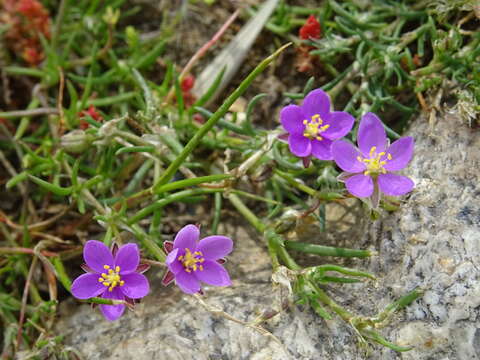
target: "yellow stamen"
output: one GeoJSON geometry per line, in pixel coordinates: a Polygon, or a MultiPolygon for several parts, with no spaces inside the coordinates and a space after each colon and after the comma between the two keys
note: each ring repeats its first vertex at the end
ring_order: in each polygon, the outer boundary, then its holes
{"type": "Polygon", "coordinates": [[[357,157],[357,161],[365,163],[367,168],[364,172],[364,176],[371,175],[376,176],[381,173],[384,174],[388,171],[383,167],[393,158],[390,153],[386,154],[386,152],[381,152],[377,154],[376,151],[377,150],[376,146],[372,146],[369,153],[369,158],[363,158],[360,156],[357,157]],[[387,155],[386,159],[380,160],[386,155],[387,155]]]}
{"type": "Polygon", "coordinates": [[[185,250],[185,254],[178,257],[178,260],[181,261],[184,267],[186,272],[190,273],[193,269],[193,271],[197,271],[198,269],[203,270],[203,266],[201,265],[197,265],[197,263],[203,263],[205,260],[201,251],[195,251],[193,254],[190,249],[186,248],[185,250]]]}
{"type": "Polygon", "coordinates": [[[329,124],[321,126],[323,123],[323,121],[319,114],[316,114],[312,116],[310,120],[307,119],[303,120],[303,125],[304,123],[305,127],[303,135],[308,138],[311,139],[315,139],[320,141],[324,139],[319,134],[327,130],[330,126],[329,124]]]}
{"type": "Polygon", "coordinates": [[[124,281],[121,280],[121,277],[119,273],[121,269],[119,266],[115,266],[115,270],[111,269],[109,265],[104,265],[103,268],[107,270],[108,270],[108,274],[106,273],[102,273],[101,276],[103,276],[97,280],[102,283],[104,286],[108,287],[108,291],[112,292],[114,288],[119,285],[122,286],[124,285],[124,281]]]}

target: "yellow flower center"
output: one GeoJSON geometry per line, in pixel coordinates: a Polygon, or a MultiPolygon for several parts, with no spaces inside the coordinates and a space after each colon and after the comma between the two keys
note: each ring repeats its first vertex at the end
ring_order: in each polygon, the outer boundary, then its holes
{"type": "Polygon", "coordinates": [[[321,115],[316,114],[312,116],[310,120],[304,120],[303,123],[305,125],[305,129],[303,135],[308,138],[311,139],[321,140],[323,139],[319,134],[327,130],[330,126],[331,125],[323,125],[322,127],[323,121],[320,116],[321,115]]]}
{"type": "Polygon", "coordinates": [[[195,251],[193,254],[188,247],[185,250],[185,254],[178,257],[178,260],[181,261],[186,271],[186,272],[197,271],[197,269],[201,271],[203,271],[203,265],[201,265],[205,260],[201,251],[195,251]],[[201,263],[198,266],[197,263],[201,263]]]}
{"type": "Polygon", "coordinates": [[[364,175],[377,175],[381,173],[384,174],[386,173],[386,169],[384,169],[384,165],[390,160],[392,160],[392,155],[384,153],[386,152],[381,152],[377,154],[375,145],[370,150],[369,154],[369,158],[363,158],[360,156],[356,157],[358,161],[365,163],[367,169],[364,173],[364,175]],[[387,159],[382,160],[380,159],[387,154],[387,159]]]}
{"type": "Polygon", "coordinates": [[[100,278],[97,280],[100,282],[105,286],[108,287],[108,291],[112,291],[117,285],[121,286],[125,285],[123,279],[122,281],[119,273],[120,271],[120,267],[116,265],[115,269],[111,269],[109,265],[104,265],[104,269],[109,271],[107,272],[109,273],[102,273],[100,278]]]}

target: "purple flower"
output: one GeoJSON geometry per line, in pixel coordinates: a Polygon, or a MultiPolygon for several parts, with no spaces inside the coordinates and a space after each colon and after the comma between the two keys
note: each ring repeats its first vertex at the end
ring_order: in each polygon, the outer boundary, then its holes
{"type": "Polygon", "coordinates": [[[339,111],[330,111],[330,100],[329,95],[319,88],[309,93],[305,98],[301,106],[294,105],[290,105],[283,108],[280,114],[281,123],[283,127],[288,133],[288,141],[291,153],[299,157],[308,157],[311,155],[321,160],[332,160],[331,147],[332,141],[343,137],[350,131],[354,123],[354,117],[347,112],[339,111]]]}
{"type": "MultiPolygon", "coordinates": [[[[89,240],[85,245],[83,255],[86,265],[81,267],[88,272],[76,278],[71,287],[71,291],[74,296],[79,299],[87,299],[98,296],[106,299],[123,300],[133,305],[133,299],[138,299],[147,295],[149,291],[149,284],[147,278],[142,273],[148,269],[148,265],[139,264],[140,258],[139,250],[137,245],[132,243],[124,245],[118,248],[115,244],[111,251],[104,243],[94,240],[89,240]]],[[[100,309],[107,320],[112,321],[118,319],[123,313],[126,306],[122,304],[115,305],[100,305],[100,309]]]]}
{"type": "Polygon", "coordinates": [[[201,292],[200,281],[215,286],[228,286],[232,284],[228,273],[221,264],[225,263],[223,257],[227,255],[232,251],[233,243],[231,239],[227,237],[218,235],[210,236],[198,241],[200,233],[199,228],[194,225],[186,225],[177,234],[173,243],[169,242],[165,242],[165,249],[168,254],[166,261],[169,270],[162,281],[164,285],[168,285],[173,279],[183,292],[190,294],[201,292]]]}
{"type": "Polygon", "coordinates": [[[332,148],[333,157],[337,165],[346,172],[339,176],[345,183],[347,190],[356,197],[371,197],[374,207],[378,206],[380,191],[391,196],[399,196],[410,192],[414,186],[413,181],[407,177],[391,173],[406,167],[413,155],[414,141],[413,137],[402,137],[389,145],[384,128],[379,118],[374,114],[369,112],[363,116],[359,126],[358,137],[358,149],[348,142],[340,140],[333,143],[332,148]]]}

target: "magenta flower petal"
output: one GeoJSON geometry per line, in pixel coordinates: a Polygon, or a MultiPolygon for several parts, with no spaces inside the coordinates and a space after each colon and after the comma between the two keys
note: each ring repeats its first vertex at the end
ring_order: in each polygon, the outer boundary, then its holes
{"type": "Polygon", "coordinates": [[[137,244],[130,243],[120,247],[115,258],[115,266],[120,266],[120,274],[124,274],[132,272],[136,270],[139,264],[140,260],[139,250],[137,244]]]}
{"type": "Polygon", "coordinates": [[[105,290],[105,286],[100,282],[98,280],[101,275],[94,273],[81,274],[77,279],[75,279],[71,287],[71,291],[74,296],[79,299],[87,299],[98,296],[105,290]]]}
{"type": "Polygon", "coordinates": [[[216,260],[222,258],[227,255],[232,251],[233,247],[233,241],[229,238],[224,236],[214,235],[202,239],[199,243],[196,250],[201,252],[203,257],[207,260],[216,260]]]}
{"type": "Polygon", "coordinates": [[[313,116],[317,114],[322,118],[326,117],[330,110],[330,99],[328,94],[321,89],[317,89],[310,92],[305,98],[303,103],[301,107],[303,111],[307,118],[311,118],[313,116]]]}
{"type": "Polygon", "coordinates": [[[197,226],[190,224],[182,228],[177,234],[174,241],[174,249],[177,248],[183,249],[187,248],[193,251],[196,248],[200,233],[199,229],[197,226]]]}
{"type": "Polygon", "coordinates": [[[346,141],[340,140],[336,140],[333,144],[331,148],[333,158],[337,165],[344,171],[351,173],[356,173],[365,171],[366,169],[365,163],[358,161],[358,157],[361,155],[357,149],[353,145],[346,141]]]}
{"type": "Polygon", "coordinates": [[[223,266],[214,261],[206,260],[203,264],[203,270],[194,272],[194,274],[198,280],[202,281],[208,284],[216,286],[227,286],[231,285],[231,281],[228,273],[223,266]]]}
{"type": "Polygon", "coordinates": [[[198,279],[194,276],[192,272],[190,273],[189,273],[184,270],[175,275],[175,279],[176,283],[184,293],[192,294],[196,293],[200,291],[200,283],[198,279]]]}
{"type": "Polygon", "coordinates": [[[387,150],[387,154],[390,154],[392,159],[387,161],[384,167],[387,171],[397,171],[402,169],[407,166],[413,155],[414,143],[414,139],[411,137],[404,137],[397,140],[393,143],[390,146],[387,150]]]}
{"type": "Polygon", "coordinates": [[[281,111],[280,116],[280,120],[283,127],[287,132],[291,134],[302,135],[306,126],[302,123],[305,117],[300,107],[296,105],[290,105],[285,107],[281,111]]]}
{"type": "Polygon", "coordinates": [[[366,176],[362,174],[358,174],[350,177],[345,180],[345,184],[348,191],[353,195],[362,198],[371,196],[373,192],[374,188],[373,180],[370,176],[366,176]]]}
{"type": "Polygon", "coordinates": [[[182,263],[178,260],[178,256],[179,256],[183,253],[184,253],[183,249],[177,249],[179,248],[175,249],[167,255],[166,262],[167,265],[169,269],[172,273],[176,274],[183,270],[184,269],[182,263]]]}
{"type": "Polygon", "coordinates": [[[321,160],[331,160],[333,159],[332,155],[331,150],[332,141],[326,138],[322,139],[324,140],[311,140],[311,144],[312,148],[311,152],[313,156],[321,160]]]}
{"type": "Polygon", "coordinates": [[[290,135],[289,138],[289,143],[290,151],[295,155],[299,157],[303,157],[308,156],[311,154],[311,140],[306,137],[302,135],[290,135]]]}
{"type": "Polygon", "coordinates": [[[143,297],[147,295],[149,291],[149,284],[147,279],[144,275],[135,272],[121,276],[121,280],[124,281],[124,285],[119,287],[125,296],[134,299],[138,299],[143,297]]]}
{"type": "Polygon", "coordinates": [[[99,241],[93,240],[89,240],[85,245],[83,255],[85,261],[88,266],[95,271],[100,273],[104,271],[104,265],[107,265],[111,267],[114,265],[114,261],[113,256],[110,250],[106,245],[99,241]]]}
{"type": "MultiPolygon", "coordinates": [[[[125,309],[125,305],[121,304],[115,305],[103,305],[103,303],[100,307],[101,311],[106,319],[110,321],[113,321],[119,318],[123,313],[125,309]]],[[[125,298],[122,292],[117,287],[110,291],[105,291],[102,297],[106,299],[123,300],[125,298]]]]}
{"type": "Polygon", "coordinates": [[[360,149],[364,156],[368,156],[372,148],[372,147],[376,147],[376,152],[379,153],[384,151],[386,147],[387,141],[386,133],[381,121],[374,113],[368,112],[362,118],[359,126],[358,137],[358,145],[360,149]]]}
{"type": "Polygon", "coordinates": [[[390,173],[385,174],[380,174],[378,177],[378,184],[381,191],[388,195],[393,196],[398,196],[403,195],[411,191],[414,186],[414,182],[408,177],[390,173]]]}
{"type": "Polygon", "coordinates": [[[321,135],[332,140],[338,139],[345,136],[352,128],[355,120],[353,116],[346,112],[340,111],[331,112],[326,119],[326,124],[330,125],[328,129],[323,132],[321,135]]]}

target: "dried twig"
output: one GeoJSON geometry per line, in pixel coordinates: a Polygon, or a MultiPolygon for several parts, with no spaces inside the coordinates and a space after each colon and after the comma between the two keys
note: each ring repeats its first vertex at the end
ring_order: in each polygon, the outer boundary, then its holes
{"type": "MultiPolygon", "coordinates": [[[[205,55],[209,48],[210,48],[218,41],[228,28],[233,22],[239,14],[239,9],[237,9],[227,20],[212,38],[207,42],[199,49],[197,51],[187,63],[182,71],[179,76],[180,83],[184,77],[188,74],[194,65],[199,59],[205,55]]],[[[165,100],[166,103],[170,102],[174,95],[175,91],[173,87],[172,87],[165,100]]]]}
{"type": "Polygon", "coordinates": [[[251,322],[247,322],[240,320],[218,308],[208,304],[204,301],[200,295],[196,294],[194,296],[201,305],[208,311],[214,315],[219,316],[236,323],[252,329],[256,331],[262,335],[268,337],[273,340],[277,343],[283,348],[282,342],[275,336],[270,332],[259,325],[259,321],[258,320],[251,322]]]}
{"type": "Polygon", "coordinates": [[[25,314],[26,306],[30,285],[33,275],[34,270],[38,261],[38,257],[34,257],[31,264],[26,280],[25,284],[22,298],[20,314],[19,319],[18,330],[16,344],[17,342],[17,349],[20,349],[22,338],[23,325],[25,318],[25,314]]]}

